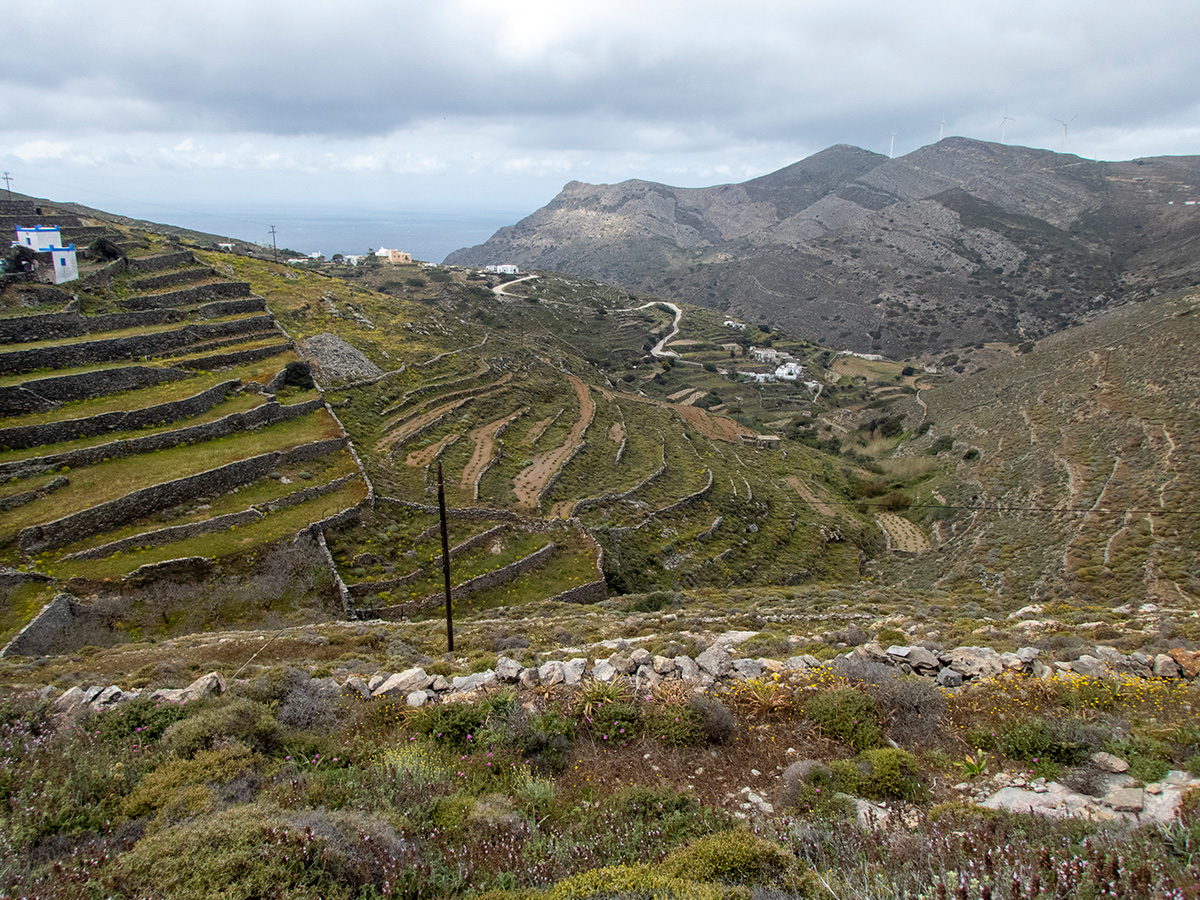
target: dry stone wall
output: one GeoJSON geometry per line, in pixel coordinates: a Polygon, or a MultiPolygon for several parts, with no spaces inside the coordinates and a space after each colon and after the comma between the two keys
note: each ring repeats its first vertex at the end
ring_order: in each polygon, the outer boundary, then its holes
{"type": "Polygon", "coordinates": [[[244,297],[251,294],[249,282],[218,282],[212,284],[204,285],[156,294],[142,295],[119,300],[117,304],[126,309],[146,309],[185,306],[218,300],[244,297]]]}
{"type": "Polygon", "coordinates": [[[282,353],[292,348],[290,341],[279,344],[273,344],[263,347],[221,354],[216,354],[200,358],[180,361],[177,365],[189,369],[203,371],[265,359],[282,353]]]}
{"type": "Polygon", "coordinates": [[[244,510],[193,523],[166,527],[104,544],[98,547],[68,555],[62,558],[73,560],[104,559],[115,553],[139,548],[161,546],[204,534],[250,524],[264,517],[256,508],[244,510]]]}
{"type": "MultiPolygon", "coordinates": [[[[236,378],[221,383],[187,398],[134,410],[108,412],[89,417],[0,429],[0,446],[9,449],[23,449],[100,435],[113,431],[134,430],[154,425],[164,424],[202,414],[223,401],[240,384],[236,378]]],[[[0,466],[0,472],[7,472],[6,466],[0,466]]]]}
{"type": "Polygon", "coordinates": [[[179,251],[171,253],[163,254],[150,257],[137,258],[129,261],[130,268],[139,271],[148,272],[165,270],[195,263],[196,259],[192,251],[179,251]]]}
{"type": "Polygon", "coordinates": [[[304,462],[326,455],[344,446],[344,438],[305,444],[288,451],[276,451],[241,460],[186,477],[144,488],[117,499],[96,505],[51,522],[28,527],[21,531],[18,540],[21,552],[30,555],[63,546],[117,528],[171,506],[208,494],[221,494],[262,477],[279,466],[304,462]]]}
{"type": "Polygon", "coordinates": [[[18,385],[0,387],[0,415],[12,415],[49,410],[65,402],[88,399],[114,393],[142,388],[190,377],[190,373],[174,368],[135,366],[122,366],[79,374],[56,376],[30,380],[18,385]]]}
{"type": "Polygon", "coordinates": [[[86,334],[171,323],[185,320],[185,311],[172,309],[111,313],[85,317],[77,311],[16,317],[9,319],[0,319],[0,344],[17,344],[82,336],[86,334]]]}
{"type": "Polygon", "coordinates": [[[234,413],[210,422],[136,438],[115,441],[99,446],[79,449],[23,461],[0,465],[0,477],[11,477],[10,473],[22,476],[37,472],[66,467],[75,468],[98,463],[104,460],[148,453],[181,445],[199,443],[239,433],[250,429],[293,419],[313,412],[322,407],[318,399],[297,404],[281,405],[273,401],[243,412],[234,413]]]}
{"type": "Polygon", "coordinates": [[[130,283],[131,290],[142,291],[149,291],[186,284],[217,275],[213,269],[206,267],[191,267],[161,274],[142,277],[134,280],[130,283]]]}
{"type": "Polygon", "coordinates": [[[0,354],[0,374],[16,374],[44,369],[62,369],[112,361],[158,355],[182,348],[201,340],[273,329],[275,325],[273,317],[266,315],[218,323],[192,323],[175,330],[12,351],[0,354]]]}
{"type": "Polygon", "coordinates": [[[71,595],[63,593],[58,595],[49,603],[10,641],[0,651],[0,657],[21,656],[41,656],[53,652],[73,629],[78,605],[71,595]]]}

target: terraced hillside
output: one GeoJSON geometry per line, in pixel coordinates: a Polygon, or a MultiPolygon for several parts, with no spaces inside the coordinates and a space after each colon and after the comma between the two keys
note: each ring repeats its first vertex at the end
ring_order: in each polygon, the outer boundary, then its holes
{"type": "Polygon", "coordinates": [[[326,408],[304,365],[260,296],[183,250],[168,247],[152,236],[115,233],[128,255],[114,263],[85,265],[81,281],[52,289],[20,281],[5,286],[0,331],[0,557],[16,587],[0,622],[0,638],[11,635],[65,581],[78,596],[112,594],[117,582],[133,585],[161,576],[203,577],[218,559],[247,559],[259,550],[360,504],[368,491],[338,422],[326,408]]]}
{"type": "Polygon", "coordinates": [[[1195,349],[1200,341],[1200,295],[1193,293],[1125,307],[1088,324],[1041,341],[1033,352],[1011,358],[977,374],[923,391],[932,425],[927,435],[907,446],[910,462],[933,449],[947,466],[915,492],[910,516],[925,525],[940,551],[902,570],[906,583],[1018,598],[1069,600],[1074,606],[1151,602],[1163,606],[1194,605],[1200,596],[1200,517],[1194,500],[1200,487],[1200,414],[1195,349]]]}

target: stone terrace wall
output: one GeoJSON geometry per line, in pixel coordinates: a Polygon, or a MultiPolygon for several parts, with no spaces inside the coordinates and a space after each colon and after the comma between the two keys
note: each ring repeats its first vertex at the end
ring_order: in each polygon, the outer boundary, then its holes
{"type": "MultiPolygon", "coordinates": [[[[557,548],[557,544],[552,542],[534,552],[492,572],[487,572],[452,587],[451,598],[457,600],[510,581],[545,564],[557,548]]],[[[444,604],[444,593],[435,593],[416,600],[387,607],[357,611],[358,617],[397,620],[444,604]]]]}
{"type": "Polygon", "coordinates": [[[32,554],[62,546],[118,528],[163,509],[203,495],[224,493],[264,476],[279,466],[304,462],[326,455],[344,446],[344,438],[301,445],[289,451],[276,451],[242,460],[179,479],[151,486],[50,522],[22,529],[18,542],[23,553],[32,554]]]}
{"type": "Polygon", "coordinates": [[[91,290],[105,284],[109,283],[113,277],[126,271],[130,265],[124,257],[113,261],[104,267],[81,278],[78,284],[82,290],[91,290]]]}
{"type": "Polygon", "coordinates": [[[251,294],[249,282],[219,282],[175,291],[131,297],[117,301],[118,305],[126,309],[146,309],[183,306],[208,302],[215,300],[246,297],[251,294]]]}
{"type": "Polygon", "coordinates": [[[146,272],[159,271],[195,263],[197,261],[192,251],[180,251],[135,259],[129,261],[130,268],[139,271],[146,272]]]}
{"type": "Polygon", "coordinates": [[[269,312],[265,298],[255,295],[248,297],[232,300],[216,301],[200,306],[191,311],[196,318],[213,318],[255,312],[269,312]]]}
{"type": "Polygon", "coordinates": [[[280,354],[292,348],[292,344],[287,342],[262,347],[222,354],[216,354],[200,358],[180,361],[176,364],[187,369],[205,371],[243,363],[256,361],[280,354]]]}
{"type": "Polygon", "coordinates": [[[137,366],[124,366],[77,374],[29,380],[19,385],[0,387],[0,416],[47,410],[66,402],[91,398],[124,391],[142,388],[189,377],[191,373],[179,369],[137,366]]]}
{"type": "MultiPolygon", "coordinates": [[[[172,422],[202,414],[223,401],[240,382],[232,378],[190,397],[139,409],[104,413],[89,417],[0,429],[0,446],[9,449],[24,449],[104,434],[113,431],[134,430],[150,426],[172,422]]],[[[6,471],[5,466],[0,466],[0,472],[6,471]]]]}
{"type": "Polygon", "coordinates": [[[16,374],[48,368],[61,369],[117,360],[158,355],[206,339],[275,328],[273,316],[264,315],[218,323],[192,323],[175,330],[12,351],[0,354],[0,374],[16,374]]]}
{"type": "MultiPolygon", "coordinates": [[[[186,312],[173,309],[163,309],[85,316],[76,311],[0,319],[0,344],[16,344],[74,337],[134,327],[153,326],[186,320],[186,312]]],[[[226,315],[230,313],[222,312],[218,315],[226,315]]]]}
{"type": "Polygon", "coordinates": [[[195,444],[235,434],[255,428],[303,416],[321,408],[319,399],[302,403],[283,406],[273,401],[244,412],[233,413],[210,422],[136,438],[122,440],[28,460],[0,465],[0,477],[24,476],[67,466],[72,468],[96,464],[105,460],[148,453],[190,443],[195,444]]]}
{"type": "Polygon", "coordinates": [[[58,595],[49,603],[10,641],[0,651],[0,657],[20,656],[41,656],[52,652],[73,628],[77,604],[71,595],[63,593],[58,595]]]}
{"type": "Polygon", "coordinates": [[[98,547],[65,556],[64,559],[78,560],[103,559],[117,552],[124,552],[135,548],[160,546],[228,528],[250,524],[263,518],[263,514],[253,507],[248,509],[188,524],[166,527],[102,545],[98,547]]]}
{"type": "Polygon", "coordinates": [[[146,276],[133,280],[130,285],[131,289],[137,291],[149,291],[186,284],[217,275],[217,271],[205,266],[187,268],[156,275],[146,276]]]}

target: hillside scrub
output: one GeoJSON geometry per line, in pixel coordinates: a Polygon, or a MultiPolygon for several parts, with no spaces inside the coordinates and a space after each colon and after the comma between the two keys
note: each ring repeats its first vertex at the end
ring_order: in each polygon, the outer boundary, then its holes
{"type": "MultiPolygon", "coordinates": [[[[64,718],[43,700],[11,695],[0,704],[0,750],[11,762],[0,773],[0,892],[58,898],[86,897],[99,888],[110,895],[345,897],[458,896],[489,889],[507,897],[590,897],[625,883],[630,896],[745,897],[751,890],[781,897],[891,896],[893,892],[953,896],[973,876],[996,897],[1041,896],[1012,892],[1040,882],[1051,897],[1116,882],[1128,897],[1186,896],[1198,873],[1186,848],[1200,833],[1193,799],[1172,829],[1127,828],[979,810],[946,786],[963,770],[925,739],[900,747],[881,746],[885,736],[907,740],[900,731],[883,732],[870,696],[872,673],[855,688],[832,672],[754,684],[683,707],[667,687],[637,697],[617,689],[556,689],[530,694],[497,687],[460,702],[415,709],[389,699],[363,700],[297,668],[265,668],[215,698],[179,707],[142,700],[64,718]],[[852,819],[853,796],[885,801],[903,813],[865,833],[852,819]],[[712,717],[717,707],[731,722],[732,734],[693,728],[687,741],[675,740],[663,723],[712,717]],[[747,830],[737,786],[746,782],[775,800],[775,816],[754,809],[747,830]],[[803,754],[813,761],[799,783],[774,778],[803,754]]],[[[953,694],[935,739],[958,747],[989,731],[989,763],[1026,769],[1039,745],[1029,723],[1082,743],[1178,764],[1200,739],[1185,708],[1199,699],[1186,683],[1115,694],[1086,679],[1057,679],[1043,684],[997,678],[953,694]],[[1153,727],[1113,724],[1140,721],[1148,708],[1157,711],[1153,727]]]]}

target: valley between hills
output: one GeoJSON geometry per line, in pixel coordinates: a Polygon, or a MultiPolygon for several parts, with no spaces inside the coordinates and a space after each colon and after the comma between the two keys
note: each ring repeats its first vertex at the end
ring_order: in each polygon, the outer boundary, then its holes
{"type": "Polygon", "coordinates": [[[665,266],[636,255],[666,245],[614,224],[628,199],[601,198],[606,224],[576,236],[625,235],[599,252],[549,237],[549,214],[598,219],[586,186],[569,186],[547,213],[496,238],[509,253],[538,228],[559,254],[520,278],[463,264],[283,265],[256,248],[216,249],[226,240],[43,200],[0,202],[0,220],[24,223],[35,207],[83,246],[79,281],[56,286],[7,277],[0,306],[0,746],[0,893],[29,896],[758,897],[1051,896],[1197,897],[1200,739],[1194,716],[1200,661],[1200,319],[1190,219],[1126,201],[1146,177],[1182,184],[1192,160],[1082,165],[946,143],[903,167],[841,147],[702,203],[744,223],[737,254],[696,222],[694,247],[665,266]],[[923,216],[986,261],[911,280],[923,216]],[[744,286],[772,271],[820,281],[814,315],[776,280],[771,308],[750,303],[744,286]],[[870,265],[902,273],[885,291],[863,293],[864,264],[847,234],[876,246],[884,212],[893,248],[870,265]],[[783,253],[757,219],[791,234],[817,207],[845,218],[783,253]],[[437,474],[445,495],[456,647],[447,649],[437,474]],[[822,315],[888,325],[868,342],[822,315]],[[1118,260],[1099,237],[1128,243],[1118,260]]]}

